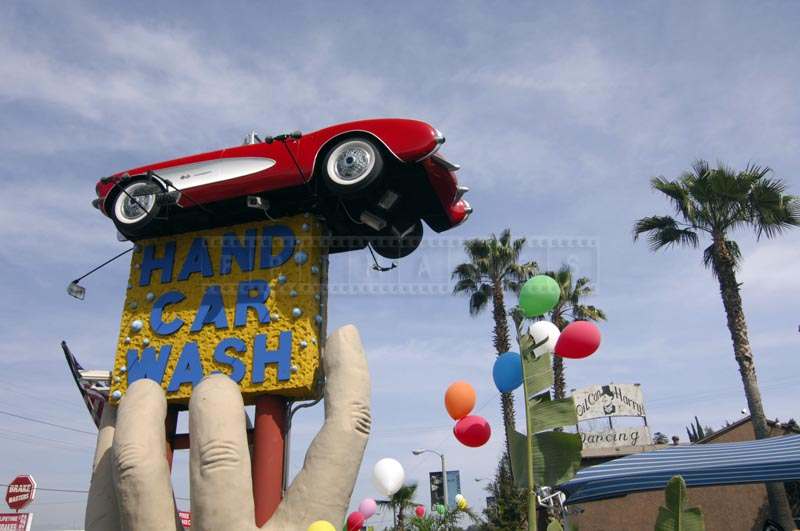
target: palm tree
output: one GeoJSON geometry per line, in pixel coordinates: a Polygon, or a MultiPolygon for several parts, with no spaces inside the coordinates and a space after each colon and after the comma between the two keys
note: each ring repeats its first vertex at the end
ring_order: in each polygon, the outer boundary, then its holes
{"type": "MultiPolygon", "coordinates": [[[[558,271],[544,273],[554,279],[560,287],[560,296],[559,301],[550,313],[550,319],[561,331],[573,320],[589,320],[594,321],[607,320],[604,312],[595,306],[583,304],[582,300],[593,294],[594,289],[589,278],[585,277],[578,278],[573,284],[573,272],[569,265],[564,264],[558,271]]],[[[559,356],[554,356],[553,364],[554,380],[554,398],[559,399],[565,397],[565,389],[564,360],[559,356]]]]}
{"type": "MultiPolygon", "coordinates": [[[[466,241],[464,245],[469,261],[458,265],[451,275],[456,281],[453,294],[469,294],[469,311],[472,316],[476,316],[482,312],[491,300],[494,324],[493,339],[495,350],[498,355],[510,350],[509,331],[504,296],[505,292],[519,293],[521,282],[529,277],[537,267],[534,261],[519,265],[520,253],[525,243],[524,237],[512,241],[510,230],[505,228],[498,238],[494,233],[487,239],[473,239],[466,241]]],[[[509,441],[515,427],[515,414],[512,393],[502,393],[501,404],[505,433],[507,453],[510,455],[509,441]]]]}
{"type": "MultiPolygon", "coordinates": [[[[704,249],[703,261],[717,279],[732,341],[735,359],[738,365],[756,438],[761,439],[770,436],[757,381],[753,355],[750,344],[736,273],[741,261],[739,245],[729,237],[734,230],[748,228],[754,231],[758,237],[774,238],[785,230],[800,225],[800,205],[796,197],[786,194],[786,185],[782,180],[768,177],[770,168],[749,165],[742,171],[737,172],[721,164],[712,169],[707,162],[699,160],[676,181],[658,177],[651,180],[651,187],[666,195],[675,210],[677,219],[670,216],[652,216],[639,219],[634,226],[634,240],[646,233],[652,251],[671,246],[686,246],[696,248],[702,238],[710,240],[710,245],[704,249]]],[[[794,528],[784,488],[778,483],[767,483],[767,490],[773,517],[788,529],[794,528]]]]}
{"type": "Polygon", "coordinates": [[[409,484],[403,486],[387,500],[377,500],[378,507],[382,509],[391,509],[394,515],[395,527],[395,531],[405,531],[405,510],[415,508],[417,504],[413,500],[416,494],[417,484],[409,484]]]}

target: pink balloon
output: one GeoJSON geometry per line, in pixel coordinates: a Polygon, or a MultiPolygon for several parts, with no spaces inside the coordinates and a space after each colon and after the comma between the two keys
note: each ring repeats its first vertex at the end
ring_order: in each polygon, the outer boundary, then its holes
{"type": "Polygon", "coordinates": [[[454,428],[454,434],[458,441],[469,447],[479,447],[485,444],[489,439],[491,435],[491,429],[489,424],[484,417],[474,415],[470,415],[463,418],[457,422],[454,428]]]}
{"type": "Polygon", "coordinates": [[[377,505],[375,500],[370,498],[366,498],[362,500],[358,507],[358,511],[364,516],[365,520],[369,518],[374,515],[377,509],[377,505]]]}
{"type": "Polygon", "coordinates": [[[601,334],[598,328],[594,323],[587,321],[574,321],[568,325],[561,333],[555,347],[555,353],[564,358],[578,359],[587,357],[594,353],[599,347],[601,342],[601,334]]]}
{"type": "Polygon", "coordinates": [[[417,517],[422,518],[424,517],[425,513],[425,507],[420,505],[415,508],[415,513],[417,517]]]}
{"type": "Polygon", "coordinates": [[[360,531],[364,524],[365,518],[363,514],[357,511],[350,514],[347,519],[347,531],[360,531]]]}

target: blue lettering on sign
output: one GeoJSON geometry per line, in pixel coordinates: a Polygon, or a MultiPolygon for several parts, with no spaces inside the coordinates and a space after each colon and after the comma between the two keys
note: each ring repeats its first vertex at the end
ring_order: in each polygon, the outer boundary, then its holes
{"type": "Polygon", "coordinates": [[[200,331],[204,325],[212,323],[219,329],[228,327],[227,317],[225,311],[221,289],[219,285],[209,286],[202,299],[194,321],[190,329],[193,332],[200,331]]]}
{"type": "Polygon", "coordinates": [[[161,347],[159,354],[157,356],[154,347],[145,348],[139,357],[137,349],[129,349],[126,356],[127,362],[128,385],[140,379],[146,378],[161,383],[164,377],[166,366],[171,354],[172,345],[166,345],[161,347]]]}
{"type": "Polygon", "coordinates": [[[227,233],[223,235],[220,265],[220,275],[227,275],[231,273],[233,260],[234,258],[242,272],[249,272],[253,270],[255,262],[256,241],[257,229],[249,229],[245,231],[244,240],[244,244],[241,244],[235,233],[227,233]]]}
{"type": "Polygon", "coordinates": [[[289,227],[284,225],[266,226],[263,233],[261,252],[261,269],[265,269],[277,267],[283,264],[289,260],[293,254],[297,243],[296,237],[289,227]],[[278,255],[273,255],[273,240],[280,237],[283,241],[283,247],[281,251],[278,255]]]}
{"type": "Polygon", "coordinates": [[[185,383],[189,383],[194,387],[203,377],[203,368],[197,344],[195,341],[185,344],[167,389],[168,392],[178,391],[181,385],[185,383]]]}
{"type": "Polygon", "coordinates": [[[178,331],[185,322],[177,317],[168,323],[163,323],[163,310],[165,306],[183,301],[186,295],[178,291],[169,291],[160,296],[153,305],[150,316],[150,324],[154,333],[158,335],[169,335],[178,331]]]}
{"type": "Polygon", "coordinates": [[[198,237],[193,240],[187,256],[185,260],[178,278],[179,281],[185,281],[193,274],[198,272],[202,273],[203,277],[209,277],[213,276],[213,268],[207,245],[205,239],[201,237],[198,237]]]}
{"type": "Polygon", "coordinates": [[[244,353],[246,349],[246,344],[241,338],[224,338],[216,347],[214,353],[214,361],[218,363],[230,366],[233,369],[229,377],[238,384],[244,378],[246,370],[244,363],[239,359],[227,354],[227,350],[230,349],[239,353],[244,353]]]}
{"type": "Polygon", "coordinates": [[[266,335],[262,334],[256,335],[254,339],[254,349],[252,373],[252,383],[264,383],[266,365],[271,364],[277,364],[277,381],[285,381],[290,379],[291,371],[291,357],[292,335],[292,331],[284,331],[279,334],[278,350],[267,350],[266,343],[266,335]]]}
{"type": "Polygon", "coordinates": [[[240,281],[238,288],[237,299],[235,307],[234,326],[237,327],[245,326],[247,321],[248,308],[254,309],[261,324],[270,322],[269,308],[265,305],[270,293],[269,284],[263,280],[240,281]]]}
{"type": "Polygon", "coordinates": [[[156,259],[155,254],[156,245],[152,244],[145,247],[143,253],[143,257],[140,271],[139,286],[150,286],[152,272],[161,269],[161,283],[164,284],[171,282],[176,248],[176,241],[170,241],[165,244],[164,249],[164,256],[156,259]]]}

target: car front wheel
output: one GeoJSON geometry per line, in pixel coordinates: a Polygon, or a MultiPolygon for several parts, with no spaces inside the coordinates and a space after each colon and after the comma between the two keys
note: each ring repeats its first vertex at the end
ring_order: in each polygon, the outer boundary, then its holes
{"type": "Polygon", "coordinates": [[[125,236],[136,236],[156,218],[160,207],[157,195],[162,192],[159,186],[147,180],[137,179],[118,185],[119,189],[108,212],[119,229],[125,236]]]}
{"type": "Polygon", "coordinates": [[[344,140],[333,146],[326,156],[323,164],[325,186],[335,194],[350,195],[363,190],[378,179],[383,169],[383,159],[380,149],[371,139],[356,137],[344,140]]]}

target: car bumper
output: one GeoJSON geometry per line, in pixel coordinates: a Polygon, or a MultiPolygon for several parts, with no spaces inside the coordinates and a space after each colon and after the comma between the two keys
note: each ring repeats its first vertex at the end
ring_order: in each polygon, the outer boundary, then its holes
{"type": "Polygon", "coordinates": [[[426,172],[427,176],[438,202],[438,211],[424,218],[430,227],[439,232],[450,229],[466,221],[472,212],[472,206],[462,197],[470,189],[459,184],[455,172],[461,167],[448,161],[438,154],[422,161],[422,165],[426,172]]]}

